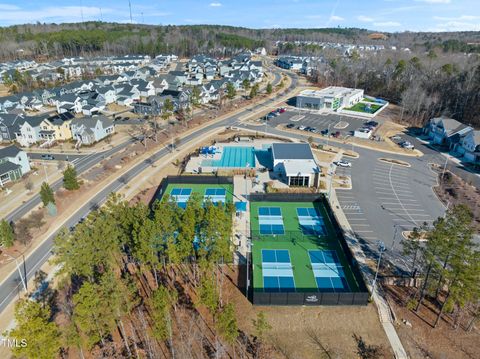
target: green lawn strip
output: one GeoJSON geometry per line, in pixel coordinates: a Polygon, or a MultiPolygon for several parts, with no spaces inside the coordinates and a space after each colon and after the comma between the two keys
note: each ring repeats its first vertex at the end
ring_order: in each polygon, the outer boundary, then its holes
{"type": "Polygon", "coordinates": [[[199,194],[203,197],[205,194],[205,190],[209,188],[222,188],[226,189],[226,201],[233,202],[233,185],[229,184],[220,185],[214,184],[186,184],[184,183],[180,184],[170,183],[164,192],[170,194],[173,188],[188,188],[192,189],[192,193],[194,192],[199,194]]]}
{"type": "Polygon", "coordinates": [[[377,102],[373,99],[367,98],[363,98],[363,100],[361,101],[375,103],[377,102]]]}
{"type": "Polygon", "coordinates": [[[291,261],[294,268],[294,278],[297,291],[307,290],[317,287],[311,266],[308,250],[322,249],[324,250],[328,249],[335,250],[344,269],[345,275],[351,290],[352,291],[358,291],[359,287],[351,268],[348,264],[345,254],[336,235],[332,224],[329,220],[324,207],[320,204],[314,205],[324,218],[328,233],[326,237],[319,238],[315,236],[306,236],[302,234],[298,220],[296,208],[314,208],[313,203],[305,202],[250,202],[251,220],[251,231],[258,236],[259,231],[258,212],[258,207],[279,207],[281,208],[286,235],[269,236],[259,235],[261,239],[253,241],[254,285],[255,290],[263,288],[263,281],[261,269],[261,249],[289,249],[291,261]]]}
{"type": "Polygon", "coordinates": [[[372,112],[368,111],[364,108],[367,106],[363,103],[360,102],[349,108],[345,108],[345,110],[358,112],[367,113],[374,113],[378,111],[383,105],[371,104],[370,107],[373,111],[372,112]]]}

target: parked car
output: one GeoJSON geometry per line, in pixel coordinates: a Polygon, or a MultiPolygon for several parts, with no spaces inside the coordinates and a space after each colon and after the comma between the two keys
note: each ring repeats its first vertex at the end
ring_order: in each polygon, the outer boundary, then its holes
{"type": "Polygon", "coordinates": [[[339,167],[350,167],[352,166],[350,162],[343,160],[338,161],[334,162],[335,165],[339,167]]]}
{"type": "Polygon", "coordinates": [[[282,113],[286,112],[286,108],[282,107],[283,108],[279,108],[278,112],[281,113],[282,113]]]}
{"type": "Polygon", "coordinates": [[[308,130],[313,133],[317,133],[317,129],[313,127],[312,127],[308,130]]]}
{"type": "Polygon", "coordinates": [[[299,130],[304,130],[307,128],[305,126],[301,125],[296,128],[299,130]]]}
{"type": "Polygon", "coordinates": [[[329,131],[328,129],[325,129],[321,131],[321,134],[325,136],[326,135],[328,135],[329,131]]]}
{"type": "Polygon", "coordinates": [[[287,123],[286,128],[289,128],[290,129],[295,127],[296,126],[292,123],[289,124],[288,125],[287,123]]]}
{"type": "Polygon", "coordinates": [[[266,114],[266,119],[269,120],[274,118],[276,116],[271,113],[270,112],[267,116],[266,114]]]}
{"type": "Polygon", "coordinates": [[[310,132],[313,128],[314,127],[307,126],[307,128],[306,126],[304,130],[310,132]]]}
{"type": "Polygon", "coordinates": [[[50,154],[42,154],[41,157],[44,160],[54,160],[54,156],[50,154]]]}
{"type": "Polygon", "coordinates": [[[389,137],[393,140],[402,140],[401,136],[399,135],[396,135],[389,137]]]}
{"type": "Polygon", "coordinates": [[[378,122],[374,121],[369,121],[364,124],[367,126],[377,127],[378,126],[378,122]]]}
{"type": "Polygon", "coordinates": [[[413,150],[414,149],[414,145],[412,144],[408,141],[403,141],[405,142],[401,143],[401,147],[406,148],[404,149],[409,149],[413,150]]]}
{"type": "Polygon", "coordinates": [[[339,131],[335,131],[337,132],[333,133],[333,137],[338,138],[339,138],[341,134],[340,133],[339,131]]]}

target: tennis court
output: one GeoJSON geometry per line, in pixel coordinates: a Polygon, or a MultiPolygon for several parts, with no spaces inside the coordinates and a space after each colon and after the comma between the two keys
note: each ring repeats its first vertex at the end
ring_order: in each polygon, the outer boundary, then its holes
{"type": "Polygon", "coordinates": [[[192,190],[191,188],[172,188],[170,192],[170,196],[175,200],[179,207],[184,208],[185,208],[186,204],[186,203],[190,197],[192,190]]]}
{"type": "Polygon", "coordinates": [[[165,190],[165,194],[169,194],[171,198],[175,200],[179,207],[185,208],[188,201],[194,194],[198,197],[199,201],[205,201],[208,197],[214,203],[220,203],[233,202],[233,185],[229,184],[222,185],[210,184],[189,184],[181,183],[183,184],[172,183],[167,186],[165,190]]]}
{"type": "Polygon", "coordinates": [[[359,291],[359,284],[340,243],[335,230],[322,203],[302,202],[260,202],[251,201],[250,206],[250,221],[253,244],[252,251],[254,290],[264,292],[281,291],[285,292],[287,287],[293,292],[354,292],[359,291]],[[281,279],[282,274],[291,279],[281,279]],[[294,286],[290,285],[293,280],[294,286]]]}
{"type": "Polygon", "coordinates": [[[208,199],[212,201],[214,203],[219,203],[217,202],[225,203],[226,195],[226,189],[222,188],[206,188],[205,191],[204,197],[204,201],[208,199]]]}
{"type": "Polygon", "coordinates": [[[317,211],[315,208],[297,207],[297,215],[300,226],[303,234],[308,235],[326,235],[326,230],[323,218],[317,211]]]}
{"type": "Polygon", "coordinates": [[[290,292],[295,290],[295,285],[292,265],[290,259],[289,250],[278,249],[276,250],[262,249],[262,264],[263,286],[265,292],[290,292]]]}
{"type": "Polygon", "coordinates": [[[309,255],[312,269],[319,291],[326,292],[345,292],[350,290],[348,283],[345,277],[345,273],[335,250],[309,250],[309,255]]]}
{"type": "Polygon", "coordinates": [[[277,207],[258,207],[258,215],[260,234],[265,235],[283,235],[285,232],[281,208],[277,207]]]}

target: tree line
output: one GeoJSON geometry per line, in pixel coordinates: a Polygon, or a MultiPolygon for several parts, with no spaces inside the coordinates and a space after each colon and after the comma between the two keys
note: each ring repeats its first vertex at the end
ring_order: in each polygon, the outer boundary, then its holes
{"type": "MultiPolygon", "coordinates": [[[[179,332],[182,325],[194,325],[181,315],[187,310],[184,304],[193,301],[193,306],[209,313],[213,329],[211,334],[194,332],[201,336],[209,336],[212,350],[219,353],[235,349],[238,344],[239,333],[234,304],[226,302],[222,289],[222,266],[232,261],[233,248],[231,241],[234,207],[232,203],[214,204],[193,193],[183,210],[167,194],[150,208],[142,203],[132,205],[113,193],[103,207],[94,211],[71,231],[64,228],[54,240],[54,263],[61,268],[57,275],[60,284],[58,291],[39,298],[35,301],[21,300],[16,306],[17,327],[5,334],[12,338],[28,338],[28,346],[13,348],[14,355],[30,358],[51,358],[59,353],[78,352],[82,358],[88,352],[96,356],[119,355],[129,357],[158,357],[154,354],[166,349],[172,358],[188,356],[189,351],[194,350],[187,339],[181,340],[179,332]],[[181,284],[190,283],[186,288],[181,284]]],[[[269,326],[262,314],[254,323],[262,337],[269,326]]],[[[191,327],[190,335],[195,335],[191,327]]]]}
{"type": "Polygon", "coordinates": [[[404,254],[409,256],[412,261],[413,275],[422,278],[422,284],[412,295],[406,306],[417,312],[428,302],[433,304],[437,309],[437,314],[432,326],[436,327],[442,318],[449,314],[449,318],[443,318],[447,321],[451,321],[452,327],[459,327],[461,318],[470,318],[465,330],[470,330],[480,315],[480,247],[473,241],[474,230],[472,213],[466,205],[457,205],[446,212],[445,216],[437,219],[430,228],[426,223],[414,230],[411,238],[403,241],[404,254]]]}

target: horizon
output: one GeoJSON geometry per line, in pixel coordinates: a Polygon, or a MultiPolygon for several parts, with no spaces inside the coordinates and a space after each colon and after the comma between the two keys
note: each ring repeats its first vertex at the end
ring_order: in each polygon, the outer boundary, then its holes
{"type": "Polygon", "coordinates": [[[212,25],[241,27],[258,30],[267,29],[355,28],[388,33],[415,32],[443,32],[480,31],[480,9],[475,0],[375,0],[367,4],[360,4],[354,0],[330,0],[322,1],[300,0],[266,0],[259,3],[249,0],[239,3],[232,0],[220,1],[169,0],[155,5],[144,0],[131,0],[131,18],[128,0],[119,1],[107,0],[101,2],[89,0],[64,1],[54,0],[48,2],[44,0],[15,2],[11,0],[0,0],[0,27],[6,27],[15,25],[78,23],[97,21],[112,23],[131,23],[143,25],[181,26],[196,25],[212,25]]]}

